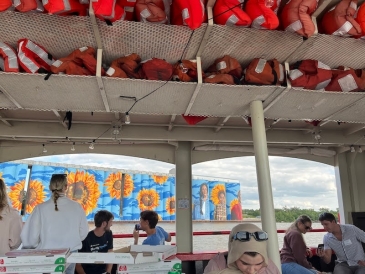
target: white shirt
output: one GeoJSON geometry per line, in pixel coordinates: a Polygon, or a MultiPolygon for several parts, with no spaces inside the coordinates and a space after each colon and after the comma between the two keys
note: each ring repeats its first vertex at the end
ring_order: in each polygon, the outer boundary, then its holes
{"type": "Polygon", "coordinates": [[[55,211],[55,206],[53,198],[37,206],[29,217],[24,226],[21,235],[22,243],[24,248],[48,249],[57,248],[70,248],[71,251],[81,249],[83,240],[85,239],[88,233],[89,229],[85,213],[80,204],[71,200],[66,197],[59,197],[57,201],[58,211],[55,211]]]}
{"type": "Polygon", "coordinates": [[[202,200],[202,212],[203,214],[201,215],[205,216],[206,206],[205,208],[206,201],[204,200],[202,200]]]}

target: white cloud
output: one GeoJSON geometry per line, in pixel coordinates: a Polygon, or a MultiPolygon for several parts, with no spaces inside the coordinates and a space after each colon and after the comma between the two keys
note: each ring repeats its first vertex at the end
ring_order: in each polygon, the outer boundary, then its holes
{"type": "MultiPolygon", "coordinates": [[[[332,209],[336,209],[338,205],[337,195],[335,182],[334,167],[315,162],[297,159],[281,157],[270,157],[270,169],[274,200],[274,204],[276,208],[298,206],[296,207],[317,209],[324,207],[332,209]]],[[[237,157],[206,162],[193,165],[192,170],[194,175],[214,177],[221,179],[228,179],[240,182],[243,206],[245,208],[259,208],[259,198],[257,186],[256,167],[254,157],[237,157]]],[[[135,170],[146,172],[167,173],[176,166],[162,162],[134,157],[111,155],[87,154],[74,154],[72,155],[64,155],[33,158],[28,160],[45,161],[50,162],[124,169],[135,170]]]]}

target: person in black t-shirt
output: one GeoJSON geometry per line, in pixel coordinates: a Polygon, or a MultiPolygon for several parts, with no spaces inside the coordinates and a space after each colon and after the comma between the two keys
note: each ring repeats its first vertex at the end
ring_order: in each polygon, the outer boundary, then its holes
{"type": "MultiPolygon", "coordinates": [[[[100,210],[95,214],[94,219],[95,225],[95,229],[89,232],[87,236],[82,242],[82,249],[78,250],[85,253],[90,252],[95,253],[99,252],[102,253],[113,252],[113,237],[111,229],[110,231],[114,217],[109,211],[105,210],[100,210]]],[[[76,264],[76,270],[78,274],[110,274],[112,269],[112,264],[76,264]]]]}

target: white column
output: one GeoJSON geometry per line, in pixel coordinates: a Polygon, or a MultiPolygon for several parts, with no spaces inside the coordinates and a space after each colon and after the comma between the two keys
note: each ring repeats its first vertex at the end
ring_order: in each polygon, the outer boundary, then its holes
{"type": "Polygon", "coordinates": [[[193,230],[192,225],[192,200],[192,183],[191,150],[191,142],[178,142],[178,147],[175,154],[176,176],[176,243],[178,252],[193,252],[193,238],[192,234],[193,230]]]}
{"type": "Polygon", "coordinates": [[[263,105],[261,101],[253,101],[250,105],[252,124],[253,143],[254,145],[256,168],[260,205],[262,225],[263,229],[269,234],[268,254],[270,258],[278,267],[281,273],[281,265],[280,261],[278,240],[274,206],[273,199],[271,181],[269,166],[269,162],[265,126],[264,120],[263,105]]]}

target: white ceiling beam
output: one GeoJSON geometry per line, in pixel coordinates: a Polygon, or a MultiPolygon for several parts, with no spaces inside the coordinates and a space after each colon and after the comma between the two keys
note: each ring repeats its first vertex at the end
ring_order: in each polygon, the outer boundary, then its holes
{"type": "Polygon", "coordinates": [[[217,124],[217,128],[216,126],[215,132],[217,132],[221,130],[221,129],[230,118],[232,116],[228,116],[224,118],[220,118],[219,122],[217,124]]]}
{"type": "MultiPolygon", "coordinates": [[[[211,128],[177,127],[172,131],[166,131],[166,125],[157,127],[149,127],[132,124],[123,128],[123,141],[137,140],[154,141],[185,141],[208,142],[227,142],[252,143],[252,137],[251,128],[227,129],[222,130],[212,135],[211,128]]],[[[13,127],[9,127],[4,124],[0,124],[0,137],[14,137],[45,138],[56,138],[63,139],[67,137],[71,139],[75,138],[79,139],[92,140],[99,136],[103,132],[110,128],[110,125],[93,125],[79,124],[67,132],[56,124],[46,123],[14,122],[13,127]]],[[[303,134],[302,131],[288,131],[275,129],[267,132],[267,140],[269,144],[285,144],[289,145],[294,144],[310,145],[316,143],[312,136],[308,134],[303,134]]],[[[350,144],[365,145],[365,139],[362,134],[356,133],[349,136],[344,136],[341,132],[333,130],[323,130],[321,133],[321,144],[324,145],[350,144]]],[[[99,139],[111,139],[113,136],[103,136],[99,139]]]]}
{"type": "Polygon", "coordinates": [[[0,120],[6,125],[10,127],[12,127],[12,124],[7,121],[7,118],[5,114],[3,114],[0,110],[0,120]]]}
{"type": "Polygon", "coordinates": [[[63,127],[67,129],[68,127],[68,125],[64,122],[60,112],[56,111],[58,110],[52,109],[52,111],[56,116],[58,118],[59,122],[60,123],[64,126],[63,127]]]}
{"type": "Polygon", "coordinates": [[[347,136],[355,133],[359,131],[360,131],[365,128],[365,125],[363,124],[359,125],[357,125],[348,129],[345,132],[344,130],[344,135],[347,136]]]}
{"type": "Polygon", "coordinates": [[[176,115],[172,115],[170,121],[170,123],[168,127],[168,131],[171,131],[174,125],[173,124],[176,118],[176,115]]]}

